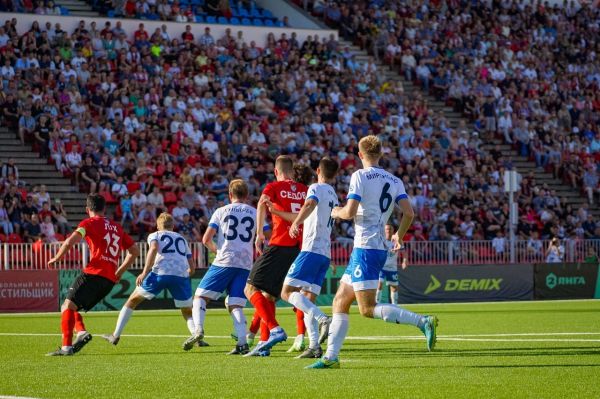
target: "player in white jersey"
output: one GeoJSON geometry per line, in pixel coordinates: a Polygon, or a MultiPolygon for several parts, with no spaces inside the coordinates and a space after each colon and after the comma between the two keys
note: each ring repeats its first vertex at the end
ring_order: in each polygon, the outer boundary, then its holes
{"type": "Polygon", "coordinates": [[[332,212],[333,218],[355,221],[354,247],[348,265],[333,302],[333,317],[330,325],[327,350],[325,356],[307,368],[323,369],[328,368],[339,368],[338,356],[349,327],[348,313],[351,305],[356,298],[361,316],[380,319],[390,323],[415,325],[425,334],[428,349],[432,350],[435,344],[437,319],[433,316],[424,316],[416,314],[392,304],[376,304],[375,300],[379,274],[387,258],[387,248],[384,233],[384,226],[389,219],[394,207],[394,203],[398,204],[402,212],[399,228],[396,234],[397,242],[393,249],[397,251],[401,249],[404,236],[411,224],[414,217],[414,213],[401,180],[378,166],[382,153],[381,143],[377,137],[371,135],[361,139],[359,143],[359,156],[364,168],[352,173],[347,204],[343,207],[335,207],[332,212]]]}
{"type": "Polygon", "coordinates": [[[289,232],[290,236],[297,237],[300,233],[300,225],[304,225],[302,232],[303,237],[301,252],[292,264],[284,281],[281,298],[304,312],[304,320],[309,337],[309,346],[298,358],[320,358],[323,354],[320,344],[326,337],[330,319],[314,303],[321,290],[324,279],[330,264],[331,250],[331,231],[333,224],[331,213],[332,209],[339,205],[337,194],[331,185],[334,181],[339,167],[337,161],[325,156],[320,162],[317,170],[318,182],[309,186],[305,203],[298,214],[280,212],[270,206],[270,211],[292,222],[289,232]]]}
{"type": "Polygon", "coordinates": [[[238,179],[232,181],[229,186],[229,198],[231,203],[216,210],[210,220],[208,228],[203,237],[203,244],[212,252],[216,253],[215,259],[196,290],[193,302],[193,319],[195,328],[191,337],[186,340],[183,345],[183,350],[190,350],[196,342],[200,341],[204,335],[204,326],[207,304],[212,300],[217,300],[225,291],[229,292],[224,302],[231,315],[237,340],[236,347],[228,354],[245,354],[249,352],[249,348],[246,338],[246,321],[243,310],[247,300],[244,294],[244,289],[253,261],[254,248],[253,241],[256,230],[256,209],[244,203],[248,196],[248,187],[244,181],[238,179]],[[216,236],[217,244],[212,240],[216,236]]]}
{"type": "Polygon", "coordinates": [[[117,346],[121,335],[135,308],[146,299],[150,300],[167,288],[174,298],[175,306],[180,308],[189,330],[193,333],[194,329],[192,314],[192,295],[190,277],[194,269],[194,264],[191,251],[187,242],[184,237],[177,233],[172,231],[174,227],[174,219],[169,213],[162,213],[157,220],[158,231],[149,235],[147,240],[149,247],[143,272],[137,277],[136,282],[137,287],[132,293],[120,312],[113,334],[101,336],[112,344],[117,346]]]}
{"type": "MultiPolygon", "coordinates": [[[[383,287],[385,282],[390,289],[390,298],[392,304],[398,304],[398,261],[399,251],[394,251],[393,248],[395,247],[394,228],[390,223],[385,226],[385,233],[388,249],[387,258],[382,270],[379,275],[379,281],[376,296],[376,302],[381,303],[383,287]]],[[[407,258],[403,255],[401,266],[403,270],[407,267],[407,258]]]]}

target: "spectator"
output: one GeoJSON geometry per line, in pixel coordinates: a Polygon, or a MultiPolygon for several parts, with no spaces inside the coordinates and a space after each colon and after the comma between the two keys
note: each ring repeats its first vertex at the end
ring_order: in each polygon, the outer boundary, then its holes
{"type": "Polygon", "coordinates": [[[138,229],[139,233],[138,237],[139,241],[143,241],[148,233],[154,231],[156,224],[156,211],[150,203],[145,203],[143,207],[139,211],[136,221],[136,225],[138,229]]]}

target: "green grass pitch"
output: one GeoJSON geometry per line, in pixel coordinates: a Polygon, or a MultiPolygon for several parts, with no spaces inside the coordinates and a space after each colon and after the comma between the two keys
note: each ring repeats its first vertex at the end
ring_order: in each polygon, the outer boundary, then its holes
{"type": "MultiPolygon", "coordinates": [[[[234,344],[228,336],[232,329],[229,316],[223,310],[209,309],[206,322],[206,340],[212,346],[183,352],[180,345],[187,335],[185,324],[177,311],[139,311],[134,314],[119,345],[114,347],[103,341],[98,335],[112,331],[117,316],[116,312],[98,312],[85,315],[88,330],[96,336],[84,350],[70,358],[45,358],[44,353],[55,349],[60,343],[60,323],[58,314],[36,315],[0,315],[0,394],[41,398],[329,398],[337,397],[386,398],[400,397],[413,398],[600,398],[600,301],[544,302],[425,305],[406,306],[416,312],[436,314],[440,319],[438,345],[433,353],[426,352],[424,340],[416,328],[360,318],[354,307],[351,317],[349,337],[341,353],[341,370],[304,370],[311,360],[297,360],[285,352],[292,340],[275,347],[270,358],[244,358],[224,355],[234,344]]],[[[289,308],[278,309],[279,319],[290,336],[295,335],[295,317],[289,308]]]]}

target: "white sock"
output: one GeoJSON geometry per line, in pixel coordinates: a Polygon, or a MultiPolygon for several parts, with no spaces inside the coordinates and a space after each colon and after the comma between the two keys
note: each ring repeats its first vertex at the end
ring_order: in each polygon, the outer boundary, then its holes
{"type": "Polygon", "coordinates": [[[206,301],[202,298],[194,298],[193,303],[192,313],[194,325],[194,333],[198,334],[204,331],[204,324],[206,313],[206,301]]]}
{"type": "Polygon", "coordinates": [[[374,319],[381,319],[389,323],[404,324],[408,324],[413,325],[419,327],[421,326],[423,317],[421,315],[411,312],[396,305],[390,304],[377,304],[374,309],[373,314],[374,319]]]}
{"type": "Polygon", "coordinates": [[[195,324],[193,318],[194,317],[189,317],[191,318],[186,319],[187,327],[191,335],[195,333],[195,324]]]}
{"type": "Polygon", "coordinates": [[[328,359],[337,359],[341,349],[343,343],[346,336],[348,332],[349,326],[349,319],[348,314],[344,313],[334,313],[332,319],[329,332],[328,343],[327,350],[325,356],[328,359]]]}
{"type": "Polygon", "coordinates": [[[376,295],[376,303],[380,303],[382,299],[382,290],[378,289],[377,288],[376,295]]]}
{"type": "Polygon", "coordinates": [[[63,351],[67,351],[71,349],[73,347],[71,346],[63,346],[61,347],[63,351]]]}
{"type": "Polygon", "coordinates": [[[396,291],[392,292],[391,295],[391,303],[397,305],[398,303],[399,294],[397,288],[396,291]]]}
{"type": "Polygon", "coordinates": [[[119,314],[116,326],[113,335],[115,337],[120,337],[134,310],[133,309],[126,306],[125,307],[124,305],[119,314]]]}
{"type": "Polygon", "coordinates": [[[320,321],[327,316],[313,303],[305,296],[298,292],[294,292],[288,297],[288,302],[297,308],[301,310],[310,317],[320,321]]]}
{"type": "Polygon", "coordinates": [[[304,315],[304,322],[306,327],[306,331],[309,339],[309,348],[314,349],[319,348],[319,341],[318,343],[319,334],[318,323],[316,319],[311,317],[306,313],[304,315]]]}
{"type": "Polygon", "coordinates": [[[82,331],[77,332],[77,337],[78,337],[88,332],[86,330],[82,330],[82,331]]]}
{"type": "Polygon", "coordinates": [[[247,343],[246,334],[246,326],[247,322],[242,308],[234,308],[231,312],[231,316],[233,320],[234,329],[238,337],[237,345],[243,345],[247,343]]]}

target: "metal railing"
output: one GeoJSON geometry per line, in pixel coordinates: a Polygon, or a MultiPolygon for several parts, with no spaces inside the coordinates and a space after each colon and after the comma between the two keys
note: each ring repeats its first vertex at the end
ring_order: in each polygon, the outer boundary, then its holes
{"type": "MultiPolygon", "coordinates": [[[[37,270],[48,269],[47,263],[59,250],[61,243],[37,243],[29,244],[0,244],[0,270],[37,270]]],[[[57,265],[56,269],[66,270],[73,269],[80,269],[89,261],[89,250],[86,243],[82,242],[71,249],[57,265]]],[[[199,242],[191,243],[192,254],[198,268],[203,268],[207,267],[207,263],[205,251],[205,247],[199,242]]],[[[147,243],[136,243],[140,251],[140,255],[134,262],[130,269],[143,269],[148,248],[147,243]]],[[[124,251],[121,255],[121,261],[125,258],[124,251]]]]}
{"type": "MultiPolygon", "coordinates": [[[[433,265],[510,264],[510,249],[509,240],[503,242],[485,241],[430,241],[408,242],[402,255],[408,257],[408,265],[433,265]]],[[[0,270],[40,270],[48,268],[47,263],[58,251],[61,243],[47,244],[35,243],[33,244],[0,244],[0,270]]],[[[531,241],[517,240],[514,247],[516,264],[529,263],[548,263],[547,251],[551,241],[543,240],[531,241]]],[[[583,262],[586,258],[600,254],[600,240],[561,240],[563,262],[583,262]]],[[[89,253],[86,243],[81,243],[70,251],[58,265],[57,269],[79,269],[89,261],[89,253]]],[[[332,242],[332,265],[346,265],[352,249],[352,242],[332,242]]],[[[194,258],[198,268],[206,268],[208,264],[207,250],[200,242],[191,243],[194,258]]],[[[144,243],[137,243],[141,253],[132,266],[133,269],[143,269],[148,246],[144,243]]]]}

